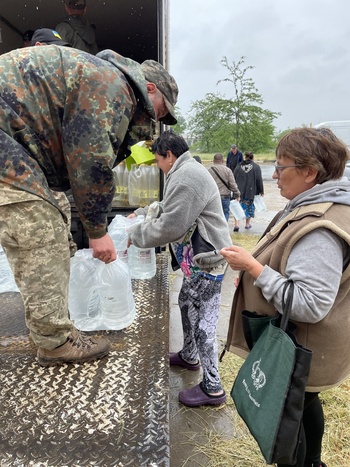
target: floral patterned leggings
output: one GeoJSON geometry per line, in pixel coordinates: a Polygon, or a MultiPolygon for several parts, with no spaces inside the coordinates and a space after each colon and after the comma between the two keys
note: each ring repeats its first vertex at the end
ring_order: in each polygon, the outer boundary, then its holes
{"type": "Polygon", "coordinates": [[[221,288],[222,282],[209,279],[199,275],[192,279],[184,278],[181,290],[179,294],[178,301],[181,313],[184,343],[183,348],[180,352],[181,357],[186,361],[196,363],[199,357],[203,370],[203,387],[208,393],[220,392],[222,387],[218,370],[218,358],[216,332],[218,320],[218,316],[221,297],[221,288]]]}

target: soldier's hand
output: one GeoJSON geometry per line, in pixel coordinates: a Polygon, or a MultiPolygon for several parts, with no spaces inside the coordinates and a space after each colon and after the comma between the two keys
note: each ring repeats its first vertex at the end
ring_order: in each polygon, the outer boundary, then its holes
{"type": "Polygon", "coordinates": [[[116,260],[117,256],[112,239],[108,234],[107,234],[102,237],[98,239],[89,239],[89,244],[93,251],[93,258],[97,258],[107,264],[111,262],[116,260]]]}

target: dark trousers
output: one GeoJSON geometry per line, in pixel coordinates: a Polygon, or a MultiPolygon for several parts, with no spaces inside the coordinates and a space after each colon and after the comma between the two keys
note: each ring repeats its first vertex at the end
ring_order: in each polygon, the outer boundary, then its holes
{"type": "Polygon", "coordinates": [[[319,467],[321,464],[321,455],[322,439],[324,431],[324,418],[322,406],[318,396],[319,393],[309,393],[308,391],[305,395],[305,399],[302,424],[299,441],[299,446],[297,458],[297,463],[293,465],[281,464],[276,464],[280,467],[319,467]]]}

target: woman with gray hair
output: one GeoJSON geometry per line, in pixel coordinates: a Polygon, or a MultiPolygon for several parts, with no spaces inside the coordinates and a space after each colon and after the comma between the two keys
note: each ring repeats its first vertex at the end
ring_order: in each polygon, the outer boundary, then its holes
{"type": "MultiPolygon", "coordinates": [[[[293,281],[294,289],[292,307],[290,315],[295,327],[298,342],[313,352],[311,367],[304,399],[304,410],[295,467],[326,467],[325,463],[321,461],[321,448],[324,429],[324,417],[321,403],[318,396],[321,391],[337,386],[350,375],[350,316],[349,312],[350,280],[350,181],[342,175],[349,155],[347,148],[329,129],[298,128],[291,131],[281,139],[276,149],[276,162],[273,177],[276,181],[281,194],[288,202],[284,210],[271,222],[265,234],[251,253],[236,245],[221,250],[221,254],[226,258],[232,269],[241,271],[233,301],[226,348],[244,358],[249,352],[243,335],[241,311],[245,309],[255,311],[260,315],[273,315],[277,312],[282,313],[282,299],[284,286],[287,281],[293,281]]],[[[278,464],[279,467],[292,467],[284,464],[278,464]]]]}

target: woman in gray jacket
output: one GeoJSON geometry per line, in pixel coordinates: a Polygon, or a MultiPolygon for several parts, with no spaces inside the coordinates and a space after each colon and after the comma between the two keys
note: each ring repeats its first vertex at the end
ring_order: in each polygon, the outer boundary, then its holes
{"type": "MultiPolygon", "coordinates": [[[[140,248],[157,247],[170,243],[173,270],[180,268],[184,274],[183,284],[178,299],[181,312],[183,332],[183,348],[177,353],[170,353],[170,366],[179,366],[194,371],[200,370],[200,363],[203,369],[203,381],[189,390],[180,390],[179,401],[188,406],[219,405],[227,400],[219,378],[216,334],[222,281],[227,264],[218,251],[231,241],[227,223],[222,211],[220,195],[216,183],[205,167],[192,158],[185,140],[171,131],[165,131],[157,140],[152,147],[158,166],[166,176],[161,213],[158,217],[134,226],[129,231],[129,242],[140,248]]],[[[148,208],[139,208],[132,216],[146,214],[148,208]]]]}

